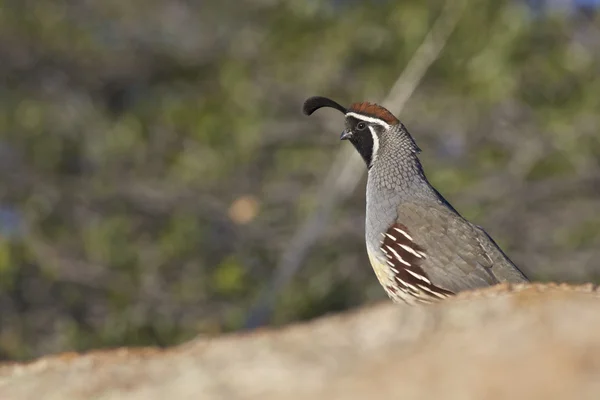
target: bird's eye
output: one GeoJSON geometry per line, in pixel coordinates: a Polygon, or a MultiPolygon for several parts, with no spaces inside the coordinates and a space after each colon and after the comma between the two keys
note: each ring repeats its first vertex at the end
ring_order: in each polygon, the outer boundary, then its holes
{"type": "Polygon", "coordinates": [[[367,125],[363,122],[359,122],[356,126],[356,129],[359,131],[361,131],[365,129],[367,125]]]}

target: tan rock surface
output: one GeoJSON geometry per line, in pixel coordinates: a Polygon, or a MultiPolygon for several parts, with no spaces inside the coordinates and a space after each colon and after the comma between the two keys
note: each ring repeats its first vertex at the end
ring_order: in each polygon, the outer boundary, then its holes
{"type": "Polygon", "coordinates": [[[27,364],[4,365],[0,367],[0,400],[43,400],[100,399],[104,400],[213,399],[404,399],[600,399],[600,292],[591,286],[574,287],[550,285],[534,285],[510,289],[504,286],[466,294],[433,306],[405,307],[387,303],[280,329],[199,339],[169,350],[121,350],[52,356],[27,364]]]}

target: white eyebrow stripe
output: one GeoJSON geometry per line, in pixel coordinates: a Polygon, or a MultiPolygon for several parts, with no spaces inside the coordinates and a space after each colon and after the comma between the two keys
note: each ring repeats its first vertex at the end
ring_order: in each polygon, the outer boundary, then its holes
{"type": "Polygon", "coordinates": [[[347,114],[346,112],[346,116],[351,116],[358,119],[362,120],[366,122],[374,123],[382,126],[389,130],[390,126],[390,125],[381,119],[377,118],[370,117],[360,114],[352,112],[348,112],[347,114]]]}

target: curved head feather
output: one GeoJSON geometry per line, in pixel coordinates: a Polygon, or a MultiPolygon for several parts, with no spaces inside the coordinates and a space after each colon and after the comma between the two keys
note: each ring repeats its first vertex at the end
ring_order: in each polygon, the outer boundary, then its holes
{"type": "Polygon", "coordinates": [[[333,108],[345,114],[352,113],[359,114],[363,116],[380,120],[389,125],[394,125],[399,124],[399,120],[389,111],[383,107],[373,103],[365,102],[353,103],[348,109],[342,106],[338,103],[328,98],[320,96],[314,96],[309,98],[304,102],[303,111],[305,115],[310,115],[320,108],[327,107],[333,108]]]}
{"type": "Polygon", "coordinates": [[[315,111],[323,107],[328,107],[336,109],[341,112],[345,114],[349,111],[347,109],[336,102],[328,98],[320,96],[314,96],[307,99],[304,103],[303,107],[303,111],[305,115],[311,115],[315,111]]]}

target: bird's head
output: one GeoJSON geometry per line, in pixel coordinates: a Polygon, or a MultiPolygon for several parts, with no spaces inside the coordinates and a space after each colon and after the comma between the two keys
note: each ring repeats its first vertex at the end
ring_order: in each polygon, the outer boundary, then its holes
{"type": "Polygon", "coordinates": [[[372,167],[383,148],[388,147],[398,146],[416,154],[420,151],[411,136],[397,118],[387,109],[379,105],[367,102],[353,103],[347,109],[329,98],[318,96],[314,96],[306,100],[303,106],[303,114],[310,115],[319,108],[326,107],[333,108],[345,114],[345,128],[341,134],[340,138],[351,142],[367,164],[368,169],[372,167]]]}

